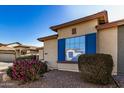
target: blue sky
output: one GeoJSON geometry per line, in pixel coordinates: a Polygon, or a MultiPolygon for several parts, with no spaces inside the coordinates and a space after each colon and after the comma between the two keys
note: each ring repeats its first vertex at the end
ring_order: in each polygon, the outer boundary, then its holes
{"type": "Polygon", "coordinates": [[[49,28],[50,26],[60,24],[64,22],[70,21],[75,19],[89,15],[100,11],[107,10],[109,15],[109,20],[112,21],[124,18],[124,12],[123,14],[124,6],[86,6],[48,6],[42,5],[40,6],[0,6],[0,43],[6,43],[19,42],[23,44],[39,46],[42,46],[43,44],[41,42],[37,41],[37,38],[42,37],[53,34],[55,34],[55,32],[51,31],[49,28]]]}

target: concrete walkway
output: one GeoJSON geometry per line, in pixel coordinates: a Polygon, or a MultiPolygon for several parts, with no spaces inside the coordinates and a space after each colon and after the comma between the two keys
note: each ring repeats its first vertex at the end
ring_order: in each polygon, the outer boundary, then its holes
{"type": "Polygon", "coordinates": [[[13,65],[13,63],[1,62],[0,63],[0,71],[7,69],[8,67],[13,65]]]}

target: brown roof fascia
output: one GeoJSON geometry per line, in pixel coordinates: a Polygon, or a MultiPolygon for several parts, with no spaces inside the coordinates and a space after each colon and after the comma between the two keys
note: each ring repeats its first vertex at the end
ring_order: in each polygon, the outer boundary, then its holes
{"type": "Polygon", "coordinates": [[[14,47],[15,48],[21,47],[26,48],[31,48],[28,46],[23,45],[19,45],[14,47]]]}
{"type": "Polygon", "coordinates": [[[1,53],[6,54],[15,54],[16,52],[12,50],[0,50],[0,55],[1,53]]]}
{"type": "Polygon", "coordinates": [[[56,32],[57,32],[58,29],[69,26],[83,22],[85,22],[96,18],[100,18],[103,17],[105,21],[105,23],[108,23],[108,18],[107,11],[102,11],[100,12],[99,12],[95,14],[88,16],[78,19],[68,22],[58,25],[54,26],[51,26],[50,29],[51,29],[56,32]]]}
{"type": "Polygon", "coordinates": [[[44,37],[38,38],[37,40],[44,42],[44,41],[52,39],[57,39],[58,35],[56,34],[57,35],[52,35],[44,37]]]}
{"type": "Polygon", "coordinates": [[[17,44],[22,45],[22,44],[18,42],[14,42],[12,43],[7,44],[5,45],[17,44]]]}
{"type": "Polygon", "coordinates": [[[115,21],[108,23],[96,26],[96,29],[99,30],[110,28],[115,27],[122,25],[124,25],[124,19],[116,21],[115,21]]]}
{"type": "Polygon", "coordinates": [[[36,49],[40,50],[44,49],[44,47],[39,47],[36,49]]]}

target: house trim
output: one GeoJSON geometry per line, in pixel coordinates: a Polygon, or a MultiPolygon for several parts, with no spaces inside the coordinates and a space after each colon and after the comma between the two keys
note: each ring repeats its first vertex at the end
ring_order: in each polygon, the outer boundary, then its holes
{"type": "Polygon", "coordinates": [[[78,62],[76,61],[57,61],[57,63],[64,64],[78,64],[78,62]]]}
{"type": "Polygon", "coordinates": [[[103,11],[89,16],[88,16],[78,19],[68,22],[58,25],[54,26],[51,26],[50,29],[51,29],[56,32],[57,32],[58,29],[62,28],[73,25],[78,24],[82,22],[84,22],[95,19],[99,18],[97,19],[103,18],[103,19],[105,23],[108,23],[108,20],[107,11],[103,11]]]}
{"type": "Polygon", "coordinates": [[[40,38],[36,39],[43,42],[47,40],[53,39],[57,39],[58,35],[59,34],[54,34],[56,35],[52,35],[40,38]]]}
{"type": "Polygon", "coordinates": [[[99,30],[110,28],[115,27],[122,25],[124,25],[124,19],[120,20],[107,23],[100,25],[96,26],[96,29],[99,30]]]}

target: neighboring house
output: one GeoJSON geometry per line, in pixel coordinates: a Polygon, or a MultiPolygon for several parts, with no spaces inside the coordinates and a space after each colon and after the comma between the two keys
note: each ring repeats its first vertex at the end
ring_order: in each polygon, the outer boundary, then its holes
{"type": "Polygon", "coordinates": [[[42,47],[38,47],[40,48],[37,48],[39,55],[39,57],[40,61],[44,61],[44,48],[42,47]]]}
{"type": "MultiPolygon", "coordinates": [[[[14,52],[15,57],[26,56],[26,55],[38,55],[39,54],[39,50],[37,49],[38,47],[35,47],[35,46],[27,46],[27,45],[22,45],[21,43],[18,42],[10,43],[9,44],[2,44],[2,43],[0,43],[0,51],[2,51],[2,53],[6,53],[7,50],[9,52],[10,49],[12,49],[14,52]],[[6,51],[5,50],[3,51],[4,48],[6,48],[6,51]],[[4,48],[3,48],[4,47],[4,48]]],[[[10,56],[10,59],[12,59],[14,57],[10,56]],[[12,57],[12,58],[11,57],[12,57]]],[[[1,56],[1,54],[0,55],[1,56]]],[[[5,61],[7,61],[5,60],[5,61]]],[[[3,56],[3,55],[2,55],[3,56]]],[[[5,57],[6,57],[6,56],[5,57]]],[[[1,59],[0,60],[1,60],[1,59]]],[[[11,61],[11,60],[10,61],[11,61]]]]}
{"type": "Polygon", "coordinates": [[[8,47],[13,47],[17,46],[22,45],[21,43],[17,42],[12,42],[14,43],[4,44],[8,47]]]}
{"type": "Polygon", "coordinates": [[[39,51],[40,47],[33,46],[29,46],[29,50],[28,48],[27,54],[38,55],[39,55],[39,51]]]}
{"type": "Polygon", "coordinates": [[[15,43],[4,44],[0,43],[0,62],[13,62],[16,58],[16,52],[14,48],[13,47],[21,44],[18,42],[13,42],[15,43]]]}
{"type": "Polygon", "coordinates": [[[7,46],[5,44],[1,43],[0,44],[0,48],[2,46],[7,46]]]}
{"type": "Polygon", "coordinates": [[[15,60],[16,56],[15,49],[10,47],[5,46],[1,46],[0,49],[0,62],[11,62],[15,60]]]}
{"type": "Polygon", "coordinates": [[[22,45],[17,45],[19,46],[14,46],[14,47],[16,51],[16,57],[20,57],[20,56],[28,54],[27,53],[27,49],[28,51],[29,47],[22,45]]]}
{"type": "MultiPolygon", "coordinates": [[[[85,52],[81,52],[87,54],[103,53],[112,55],[114,63],[113,72],[114,75],[117,75],[124,74],[124,31],[124,20],[121,20],[113,22],[109,22],[108,19],[107,11],[104,11],[88,16],[75,20],[62,24],[50,27],[50,28],[58,34],[54,35],[38,38],[38,40],[44,42],[44,49],[43,57],[44,55],[44,60],[49,62],[53,68],[61,70],[74,71],[78,71],[78,66],[77,61],[69,60],[68,59],[66,56],[68,55],[68,49],[74,49],[72,50],[78,49],[80,52],[81,50],[85,52]]],[[[70,53],[70,57],[74,55],[70,53]]]]}
{"type": "Polygon", "coordinates": [[[39,52],[37,48],[39,47],[31,46],[23,45],[19,45],[14,47],[15,48],[17,57],[21,56],[30,55],[38,55],[39,52]]]}

